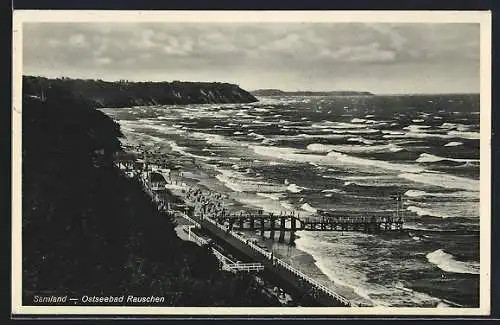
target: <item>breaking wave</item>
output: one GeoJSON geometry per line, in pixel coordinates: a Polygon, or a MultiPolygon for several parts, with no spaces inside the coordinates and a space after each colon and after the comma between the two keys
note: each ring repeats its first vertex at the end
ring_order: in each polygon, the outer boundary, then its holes
{"type": "Polygon", "coordinates": [[[313,213],[316,213],[317,211],[317,209],[313,207],[308,203],[305,203],[301,205],[301,210],[302,208],[305,212],[306,211],[313,213]]]}
{"type": "Polygon", "coordinates": [[[411,173],[404,173],[397,176],[407,179],[415,182],[422,183],[429,185],[452,189],[463,189],[468,191],[477,192],[479,191],[479,181],[473,179],[446,174],[438,173],[424,172],[419,174],[411,173]]]}
{"type": "Polygon", "coordinates": [[[328,153],[329,152],[334,151],[346,153],[374,153],[397,152],[404,149],[394,144],[382,145],[372,145],[374,146],[366,145],[328,145],[315,143],[307,146],[307,150],[314,152],[328,153]]]}
{"type": "Polygon", "coordinates": [[[479,274],[479,263],[475,262],[467,262],[459,261],[455,260],[454,256],[445,252],[443,249],[439,249],[426,255],[427,260],[431,263],[434,264],[442,270],[446,272],[456,273],[479,274]]]}
{"type": "Polygon", "coordinates": [[[443,157],[438,156],[426,153],[422,153],[416,160],[416,162],[423,163],[427,163],[443,161],[444,160],[456,162],[476,162],[479,160],[475,159],[459,159],[443,157]]]}

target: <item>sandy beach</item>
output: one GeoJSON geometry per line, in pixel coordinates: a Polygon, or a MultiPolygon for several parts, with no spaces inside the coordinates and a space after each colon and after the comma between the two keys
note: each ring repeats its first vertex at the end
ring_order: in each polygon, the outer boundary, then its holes
{"type": "MultiPolygon", "coordinates": [[[[175,175],[169,173],[159,166],[155,165],[151,166],[153,171],[163,172],[163,174],[168,183],[164,186],[174,195],[186,202],[188,193],[198,191],[207,198],[212,201],[211,204],[220,204],[231,213],[238,213],[241,211],[254,211],[256,207],[243,204],[235,199],[228,189],[214,179],[210,174],[210,170],[204,169],[203,164],[197,163],[194,166],[186,161],[184,157],[177,157],[177,153],[168,150],[168,148],[162,147],[161,151],[148,149],[136,142],[133,145],[140,150],[145,150],[151,153],[148,155],[158,161],[163,160],[169,161],[170,164],[177,164],[183,166],[175,175]]],[[[275,256],[288,263],[297,269],[316,280],[330,289],[348,299],[368,306],[373,305],[370,300],[356,293],[352,288],[335,282],[322,272],[320,268],[315,264],[315,259],[309,254],[291,245],[287,244],[289,234],[286,232],[285,243],[280,243],[276,240],[269,240],[269,232],[266,232],[262,238],[257,232],[253,233],[249,231],[241,231],[244,237],[255,240],[262,246],[266,247],[275,254],[275,256]]],[[[179,237],[185,240],[189,240],[186,233],[178,226],[176,230],[179,237]]],[[[180,225],[186,222],[181,220],[180,225]]],[[[296,238],[300,237],[299,231],[296,238]]],[[[237,193],[233,194],[237,196],[241,194],[237,193]]]]}

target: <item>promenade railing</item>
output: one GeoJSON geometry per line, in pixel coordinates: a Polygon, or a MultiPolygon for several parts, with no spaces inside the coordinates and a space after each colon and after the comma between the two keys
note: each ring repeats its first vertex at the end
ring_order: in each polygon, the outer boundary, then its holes
{"type": "MultiPolygon", "coordinates": [[[[210,223],[229,234],[268,259],[272,259],[273,265],[282,267],[304,281],[308,283],[316,289],[320,291],[347,306],[353,306],[355,303],[342,296],[315,280],[278,258],[274,257],[272,253],[258,246],[248,239],[240,235],[205,215],[201,219],[210,223]]],[[[214,248],[212,248],[215,255],[223,264],[223,268],[227,270],[233,270],[260,271],[265,267],[258,263],[254,263],[242,264],[236,263],[214,248]]],[[[190,231],[189,226],[184,226],[183,229],[188,232],[193,239],[203,245],[208,243],[208,241],[190,231]]],[[[183,217],[199,227],[199,223],[183,213],[183,217]]],[[[142,180],[145,188],[149,189],[146,181],[142,180]]]]}
{"type": "Polygon", "coordinates": [[[347,306],[352,306],[355,304],[353,302],[335,292],[319,282],[308,276],[282,260],[273,256],[272,253],[256,245],[248,239],[240,235],[233,231],[228,231],[228,229],[222,225],[210,218],[204,217],[203,219],[213,224],[219,228],[227,232],[235,238],[247,245],[254,250],[258,252],[264,256],[268,259],[272,259],[273,265],[278,265],[305,281],[320,291],[347,306]]]}

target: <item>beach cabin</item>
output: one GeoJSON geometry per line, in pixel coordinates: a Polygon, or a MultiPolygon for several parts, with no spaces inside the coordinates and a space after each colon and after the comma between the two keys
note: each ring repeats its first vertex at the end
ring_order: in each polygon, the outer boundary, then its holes
{"type": "Polygon", "coordinates": [[[152,190],[164,190],[167,183],[164,177],[161,173],[156,172],[153,172],[149,173],[149,180],[151,187],[152,190]]]}
{"type": "Polygon", "coordinates": [[[117,165],[120,169],[125,170],[127,171],[132,169],[136,169],[135,166],[138,156],[136,153],[130,152],[118,152],[114,154],[114,159],[117,165]]]}

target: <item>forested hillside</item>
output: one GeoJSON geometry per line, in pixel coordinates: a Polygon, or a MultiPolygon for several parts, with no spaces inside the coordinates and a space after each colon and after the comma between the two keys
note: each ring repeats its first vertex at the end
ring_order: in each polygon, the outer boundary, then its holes
{"type": "Polygon", "coordinates": [[[262,293],[254,278],[250,276],[237,276],[219,271],[216,258],[205,248],[181,240],[175,235],[173,218],[161,213],[142,190],[138,181],[125,178],[112,163],[113,154],[121,149],[119,139],[121,135],[119,125],[100,111],[90,108],[87,100],[76,96],[57,83],[46,89],[43,100],[26,94],[23,100],[22,197],[23,291],[24,304],[33,304],[33,295],[115,295],[130,294],[142,296],[156,295],[165,296],[167,305],[184,306],[267,306],[278,305],[276,300],[262,293]]]}
{"type": "Polygon", "coordinates": [[[151,105],[190,104],[217,103],[245,103],[258,101],[249,93],[236,85],[227,83],[182,82],[178,81],[170,82],[130,82],[126,81],[110,82],[99,80],[89,80],[62,78],[58,79],[50,79],[42,77],[23,76],[23,94],[41,97],[52,87],[58,87],[75,96],[81,96],[94,103],[95,107],[125,107],[151,105]]]}

